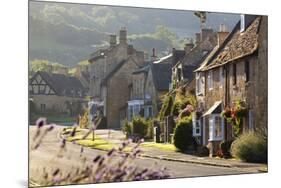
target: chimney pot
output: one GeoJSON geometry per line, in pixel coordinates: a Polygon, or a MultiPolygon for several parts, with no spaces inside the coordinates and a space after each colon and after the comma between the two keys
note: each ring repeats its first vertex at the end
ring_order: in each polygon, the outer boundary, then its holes
{"type": "Polygon", "coordinates": [[[152,57],[151,55],[152,60],[156,60],[157,59],[156,52],[155,48],[152,48],[152,57]]]}
{"type": "Polygon", "coordinates": [[[110,39],[109,44],[110,42],[110,47],[112,47],[116,45],[117,44],[116,35],[112,35],[114,34],[110,35],[110,39]]]}

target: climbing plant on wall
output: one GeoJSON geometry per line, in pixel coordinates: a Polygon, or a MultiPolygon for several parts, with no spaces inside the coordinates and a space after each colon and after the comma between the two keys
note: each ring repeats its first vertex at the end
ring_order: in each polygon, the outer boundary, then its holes
{"type": "Polygon", "coordinates": [[[242,130],[242,121],[245,116],[246,118],[247,108],[244,106],[246,106],[244,102],[240,100],[237,100],[232,107],[226,107],[221,114],[222,117],[226,119],[228,123],[232,125],[235,137],[239,136],[241,134],[242,130]]]}

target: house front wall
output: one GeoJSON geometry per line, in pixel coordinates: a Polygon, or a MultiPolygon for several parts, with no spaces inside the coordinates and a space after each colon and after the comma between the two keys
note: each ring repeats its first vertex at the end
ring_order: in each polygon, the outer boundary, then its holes
{"type": "Polygon", "coordinates": [[[263,16],[261,22],[259,33],[259,38],[258,40],[259,44],[258,57],[257,70],[258,68],[257,75],[258,75],[256,81],[255,85],[257,86],[255,91],[258,96],[257,105],[256,104],[257,109],[256,120],[256,128],[260,128],[264,127],[267,128],[268,124],[268,71],[268,18],[267,16],[263,16]]]}
{"type": "Polygon", "coordinates": [[[101,92],[100,87],[101,82],[108,73],[111,72],[114,67],[120,62],[128,57],[127,50],[127,44],[119,44],[106,54],[105,57],[100,58],[96,60],[91,63],[90,74],[90,92],[91,96],[92,96],[98,100],[100,100],[100,96],[101,92]]]}
{"type": "MultiPolygon", "coordinates": [[[[205,112],[209,109],[214,105],[216,101],[221,101],[222,109],[223,109],[227,106],[231,107],[237,100],[245,101],[247,109],[248,109],[252,112],[249,118],[249,112],[243,119],[243,131],[251,129],[255,127],[255,123],[254,118],[256,115],[257,108],[256,103],[256,83],[257,83],[256,78],[257,70],[256,66],[257,62],[257,58],[256,54],[252,54],[254,55],[244,58],[243,58],[238,61],[232,62],[220,67],[215,68],[204,72],[205,82],[205,95],[201,95],[197,97],[204,107],[205,112]],[[247,61],[249,64],[249,80],[246,80],[245,65],[247,61]],[[234,79],[235,79],[234,72],[234,62],[236,67],[236,85],[234,79]]],[[[220,141],[216,140],[216,141],[209,142],[210,131],[211,131],[209,123],[210,121],[210,116],[205,116],[204,119],[205,124],[204,125],[205,133],[202,137],[203,143],[204,145],[211,144],[211,155],[215,154],[218,148],[220,141]]],[[[232,140],[234,135],[233,134],[232,126],[222,119],[224,122],[224,136],[222,140],[232,140]]],[[[219,113],[214,115],[221,115],[219,113]]]]}
{"type": "Polygon", "coordinates": [[[53,95],[30,95],[30,98],[32,98],[36,106],[36,109],[41,113],[52,112],[63,113],[67,113],[68,111],[66,103],[68,100],[68,102],[81,101],[81,103],[83,99],[79,98],[75,98],[63,96],[53,95]]]}
{"type": "Polygon", "coordinates": [[[143,99],[144,97],[144,91],[145,77],[145,73],[141,73],[137,74],[133,74],[132,77],[132,98],[131,98],[132,100],[139,99],[143,99]]]}
{"type": "Polygon", "coordinates": [[[110,79],[107,84],[107,89],[106,104],[106,109],[107,127],[109,128],[113,128],[120,129],[121,127],[120,122],[120,116],[119,111],[122,107],[126,106],[128,100],[130,100],[130,89],[128,86],[130,85],[132,78],[132,72],[137,69],[137,66],[130,58],[110,79]]]}
{"type": "Polygon", "coordinates": [[[156,115],[157,115],[158,111],[158,106],[157,108],[158,100],[159,100],[158,93],[155,88],[153,80],[153,78],[151,68],[148,73],[147,78],[145,85],[145,88],[144,88],[146,99],[144,100],[148,100],[152,102],[152,106],[153,114],[156,115]]]}

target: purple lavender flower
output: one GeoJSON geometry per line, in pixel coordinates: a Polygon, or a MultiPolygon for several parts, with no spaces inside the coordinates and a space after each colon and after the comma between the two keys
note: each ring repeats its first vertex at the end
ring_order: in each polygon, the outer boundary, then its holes
{"type": "Polygon", "coordinates": [[[54,128],[54,124],[52,124],[48,127],[47,131],[52,131],[54,128]]]}
{"type": "Polygon", "coordinates": [[[107,154],[107,156],[110,156],[114,153],[115,149],[116,148],[112,148],[107,154]]]}
{"type": "Polygon", "coordinates": [[[70,135],[72,137],[74,137],[76,133],[76,128],[78,127],[74,127],[70,135]]]}
{"type": "Polygon", "coordinates": [[[95,157],[93,161],[95,164],[101,157],[101,155],[99,155],[95,157]]]}
{"type": "Polygon", "coordinates": [[[66,139],[64,138],[61,143],[60,147],[63,148],[65,147],[66,143],[66,139]]]}
{"type": "Polygon", "coordinates": [[[53,173],[52,175],[55,176],[60,172],[60,169],[58,167],[53,173]]]}
{"type": "Polygon", "coordinates": [[[40,117],[36,122],[37,127],[40,128],[45,125],[46,125],[46,118],[40,117]]]}

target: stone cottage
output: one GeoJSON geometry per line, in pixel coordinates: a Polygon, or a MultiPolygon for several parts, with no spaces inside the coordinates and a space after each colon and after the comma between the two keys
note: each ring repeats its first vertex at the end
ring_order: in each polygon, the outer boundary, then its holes
{"type": "MultiPolygon", "coordinates": [[[[80,80],[75,77],[64,74],[48,73],[49,72],[37,71],[29,81],[29,97],[35,103],[37,113],[70,113],[71,109],[70,110],[70,105],[74,103],[78,103],[82,104],[87,91],[80,81],[80,80]]],[[[35,113],[34,111],[30,113],[35,113]]]]}
{"type": "Polygon", "coordinates": [[[221,113],[228,108],[233,108],[238,101],[246,108],[246,112],[242,119],[242,123],[241,131],[255,130],[260,127],[267,127],[267,17],[263,16],[245,15],[241,15],[241,19],[236,25],[229,35],[221,35],[218,44],[199,67],[196,71],[196,94],[198,105],[196,116],[194,116],[194,136],[198,137],[202,145],[209,145],[211,156],[215,155],[219,147],[220,142],[224,140],[230,140],[234,139],[234,133],[233,126],[222,117],[221,113]]]}

